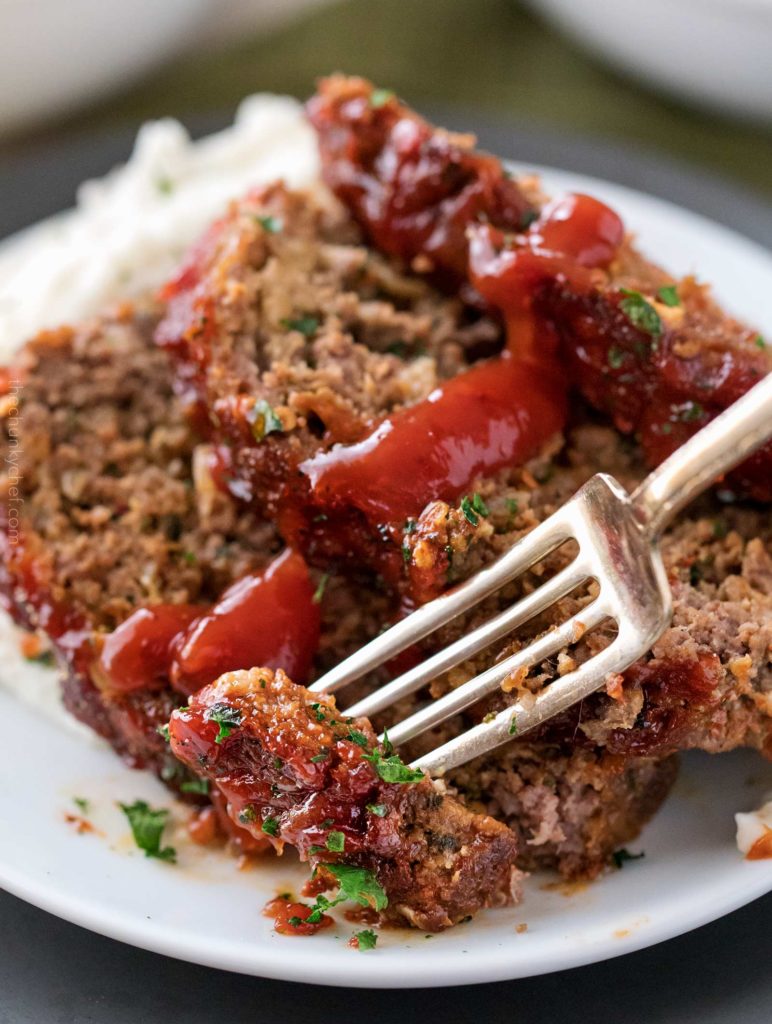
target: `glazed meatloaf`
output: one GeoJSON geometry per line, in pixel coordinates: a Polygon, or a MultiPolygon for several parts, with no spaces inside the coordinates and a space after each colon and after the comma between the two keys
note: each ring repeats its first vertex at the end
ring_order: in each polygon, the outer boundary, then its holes
{"type": "MultiPolygon", "coordinates": [[[[205,459],[172,394],[165,357],[152,343],[156,311],[127,308],[81,328],[44,333],[27,345],[8,374],[3,413],[2,541],[3,549],[2,594],[7,608],[24,627],[41,631],[52,641],[64,672],[64,701],[71,712],[102,734],[133,764],[146,765],[173,779],[176,767],[156,727],[164,725],[173,707],[184,700],[187,683],[182,672],[175,690],[169,686],[167,649],[172,636],[191,623],[235,581],[265,566],[279,546],[274,530],[243,515],[211,482],[205,459]]],[[[293,570],[285,565],[273,576],[284,577],[293,570]]]]}
{"type": "MultiPolygon", "coordinates": [[[[404,923],[429,931],[440,931],[486,906],[510,903],[516,898],[520,876],[514,865],[517,841],[508,828],[487,815],[473,813],[447,794],[444,786],[407,767],[390,748],[379,745],[369,721],[341,717],[332,697],[315,694],[293,684],[283,672],[254,668],[249,671],[228,673],[193,696],[189,705],[171,715],[170,734],[172,751],[194,772],[205,774],[223,795],[232,819],[259,839],[267,838],[280,854],[287,843],[314,866],[315,894],[338,885],[351,898],[351,887],[343,883],[355,876],[362,901],[380,914],[380,919],[404,923]]],[[[319,920],[319,913],[297,907],[295,922],[305,928],[319,920]]],[[[316,904],[325,910],[331,903],[325,898],[316,904]]]]}
{"type": "Polygon", "coordinates": [[[207,421],[221,461],[220,478],[259,514],[275,518],[284,537],[322,567],[344,563],[375,568],[394,586],[402,575],[401,533],[406,514],[417,514],[432,497],[451,497],[474,472],[528,459],[554,438],[562,423],[563,404],[555,382],[511,361],[492,360],[468,370],[471,363],[502,348],[500,326],[456,298],[446,298],[424,280],[398,270],[395,262],[362,245],[358,230],[337,203],[324,193],[292,192],[277,184],[236,203],[195,248],[179,275],[163,291],[169,306],[156,337],[175,363],[178,393],[207,421]],[[315,456],[353,450],[376,424],[393,450],[389,465],[378,465],[371,473],[374,490],[384,489],[384,502],[394,504],[388,490],[398,486],[398,511],[381,509],[377,492],[361,486],[320,499],[325,482],[315,480],[315,456]],[[467,430],[483,416],[494,423],[495,451],[467,430]],[[444,457],[434,459],[432,445],[400,443],[406,430],[412,436],[427,434],[444,447],[444,457]],[[527,409],[512,406],[511,394],[527,392],[532,400],[527,409]],[[448,473],[447,458],[459,465],[450,486],[441,478],[448,473]],[[472,451],[478,455],[471,466],[462,465],[472,451]]]}

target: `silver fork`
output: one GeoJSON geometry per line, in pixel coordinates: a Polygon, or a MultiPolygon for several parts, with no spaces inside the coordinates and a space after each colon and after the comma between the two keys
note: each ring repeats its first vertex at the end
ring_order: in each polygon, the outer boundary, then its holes
{"type": "Polygon", "coordinates": [[[573,560],[542,585],[474,630],[345,710],[347,716],[373,716],[513,631],[582,584],[595,579],[598,595],[577,614],[487,670],[389,728],[389,738],[395,746],[408,741],[492,693],[512,674],[535,665],[569,647],[601,623],[614,622],[618,632],[610,644],[572,671],[547,683],[531,703],[518,702],[417,759],[413,765],[436,776],[513,739],[584,699],[647,652],[669,625],[673,603],[658,545],[663,530],[687,503],[772,437],[772,373],[680,447],[630,495],[611,475],[596,474],[561,508],[518,541],[496,561],[456,588],[419,608],[316,681],[311,690],[330,693],[338,691],[470,609],[568,541],[576,541],[579,550],[573,560]]]}

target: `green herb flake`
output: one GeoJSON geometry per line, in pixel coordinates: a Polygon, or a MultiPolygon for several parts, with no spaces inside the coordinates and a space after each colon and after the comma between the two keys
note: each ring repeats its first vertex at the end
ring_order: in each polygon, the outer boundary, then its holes
{"type": "Polygon", "coordinates": [[[55,665],[55,657],[53,651],[49,649],[43,649],[38,653],[29,655],[25,654],[24,657],[27,662],[40,664],[45,666],[52,667],[55,665]]]}
{"type": "Polygon", "coordinates": [[[325,715],[322,709],[322,704],[318,702],[312,702],[309,706],[312,711],[317,722],[321,722],[325,721],[325,715]]]}
{"type": "Polygon", "coordinates": [[[405,523],[404,527],[404,531],[407,535],[414,533],[417,527],[417,523],[415,519],[408,519],[405,523]]]}
{"type": "Polygon", "coordinates": [[[680,305],[680,301],[677,290],[677,286],[673,284],[660,287],[657,292],[657,296],[663,304],[669,307],[676,307],[680,305]]]}
{"type": "Polygon", "coordinates": [[[370,95],[370,106],[374,109],[379,109],[383,107],[393,99],[395,98],[395,94],[392,90],[380,88],[382,89],[374,89],[370,95]]]}
{"type": "Polygon", "coordinates": [[[331,852],[343,852],[345,847],[345,834],[339,831],[331,831],[328,835],[326,841],[326,849],[331,852]]]}
{"type": "Polygon", "coordinates": [[[214,722],[220,727],[214,741],[219,744],[229,737],[232,731],[241,724],[243,717],[241,710],[223,702],[218,702],[207,709],[204,716],[205,720],[214,722]]]}
{"type": "Polygon", "coordinates": [[[703,416],[705,411],[702,405],[698,402],[690,401],[681,409],[679,416],[680,419],[685,422],[692,422],[698,420],[703,416]]]}
{"type": "Polygon", "coordinates": [[[349,729],[348,736],[349,740],[361,747],[366,747],[368,743],[367,737],[360,731],[353,729],[349,729]]]}
{"type": "Polygon", "coordinates": [[[518,729],[517,718],[513,715],[509,725],[508,731],[509,735],[514,736],[518,734],[518,729]]]}
{"type": "Polygon", "coordinates": [[[316,844],[312,844],[309,848],[309,855],[315,855],[325,852],[325,847],[316,844]]]}
{"type": "Polygon", "coordinates": [[[84,814],[88,814],[90,810],[90,802],[85,798],[76,796],[72,798],[73,802],[78,809],[84,814]]]}
{"type": "Polygon", "coordinates": [[[174,182],[167,176],[163,176],[157,179],[156,184],[157,190],[163,195],[170,195],[174,190],[174,182]]]}
{"type": "Polygon", "coordinates": [[[621,293],[625,296],[620,303],[620,307],[634,327],[649,335],[653,338],[658,338],[662,332],[662,322],[654,307],[644,297],[640,292],[622,288],[621,293]]]}
{"type": "Polygon", "coordinates": [[[729,527],[724,519],[717,519],[713,521],[712,527],[714,539],[724,539],[727,535],[729,527]]]}
{"type": "Polygon", "coordinates": [[[411,559],[411,550],[409,545],[405,543],[402,546],[402,552],[403,560],[406,564],[410,563],[411,559]]]}
{"type": "Polygon", "coordinates": [[[645,855],[644,851],[638,854],[632,854],[625,848],[621,848],[613,853],[612,858],[615,865],[620,870],[626,862],[642,859],[645,855]]]}
{"type": "Polygon", "coordinates": [[[520,218],[519,227],[521,231],[525,231],[539,218],[539,211],[533,208],[529,208],[523,212],[520,218]]]}
{"type": "Polygon", "coordinates": [[[161,837],[170,812],[166,809],[153,809],[144,801],[138,800],[130,805],[120,803],[119,806],[128,819],[134,840],[137,846],[144,851],[146,857],[150,857],[171,863],[176,863],[176,850],[171,846],[161,848],[161,837]]]}
{"type": "Polygon", "coordinates": [[[291,926],[296,928],[302,924],[305,923],[303,919],[298,916],[294,915],[288,919],[288,924],[291,926]]]}
{"type": "Polygon", "coordinates": [[[340,887],[340,892],[334,903],[348,899],[379,912],[387,907],[388,903],[387,895],[372,872],[366,869],[344,864],[331,863],[324,865],[325,870],[332,874],[336,879],[340,887]]]}
{"type": "Polygon", "coordinates": [[[518,513],[519,507],[518,501],[516,499],[508,498],[506,500],[506,507],[508,512],[511,516],[515,516],[518,513]]]}
{"type": "Polygon", "coordinates": [[[403,763],[400,757],[394,754],[385,758],[377,748],[370,754],[363,755],[364,759],[370,762],[381,779],[388,783],[411,784],[421,781],[425,776],[423,771],[419,769],[413,769],[403,763]]]}
{"type": "Polygon", "coordinates": [[[371,929],[366,929],[352,935],[352,938],[356,944],[356,948],[360,951],[366,951],[374,949],[376,946],[378,938],[377,934],[371,929]]]}
{"type": "Polygon", "coordinates": [[[247,421],[251,424],[253,437],[259,442],[272,433],[284,433],[284,428],[281,420],[271,405],[264,399],[258,399],[247,413],[247,421]]]}
{"type": "Polygon", "coordinates": [[[371,813],[379,817],[385,817],[388,813],[388,807],[384,804],[367,804],[366,809],[371,813]]]}
{"type": "Polygon", "coordinates": [[[467,495],[463,497],[460,503],[460,508],[464,516],[472,526],[477,526],[479,521],[479,515],[484,517],[489,515],[489,510],[482,498],[478,493],[474,493],[471,497],[467,495]]]}
{"type": "Polygon", "coordinates": [[[266,834],[272,836],[277,836],[279,831],[279,822],[276,818],[269,816],[262,821],[261,827],[261,831],[266,834]]]}
{"type": "Polygon", "coordinates": [[[611,346],[608,351],[607,356],[608,365],[613,369],[618,369],[622,367],[626,357],[626,353],[622,350],[615,346],[611,346]]]}
{"type": "Polygon", "coordinates": [[[300,332],[307,338],[311,338],[316,332],[320,326],[320,322],[318,318],[311,316],[301,316],[303,317],[283,319],[281,323],[286,329],[300,332]]]}
{"type": "Polygon", "coordinates": [[[187,793],[205,795],[209,793],[209,779],[196,777],[182,782],[180,786],[180,792],[187,793]]]}
{"type": "Polygon", "coordinates": [[[311,763],[320,763],[324,761],[328,758],[329,754],[328,752],[322,752],[322,753],[315,755],[310,758],[311,763]]]}
{"type": "Polygon", "coordinates": [[[281,770],[283,767],[283,761],[278,757],[274,757],[273,762],[273,767],[277,770],[281,770]]]}
{"type": "Polygon", "coordinates": [[[250,804],[245,807],[238,815],[239,822],[246,825],[255,822],[257,819],[257,815],[254,807],[250,804]]]}
{"type": "Polygon", "coordinates": [[[754,343],[756,347],[762,350],[766,348],[766,342],[764,338],[760,333],[754,339],[754,343]]]}
{"type": "Polygon", "coordinates": [[[159,735],[168,743],[170,742],[170,733],[168,724],[163,724],[165,725],[158,726],[156,730],[159,735]]]}
{"type": "Polygon", "coordinates": [[[258,216],[255,218],[266,233],[271,234],[279,233],[283,228],[283,220],[278,217],[270,215],[258,216]]]}
{"type": "Polygon", "coordinates": [[[320,604],[322,600],[328,583],[330,578],[330,572],[325,572],[321,576],[312,598],[312,602],[315,604],[320,604]]]}

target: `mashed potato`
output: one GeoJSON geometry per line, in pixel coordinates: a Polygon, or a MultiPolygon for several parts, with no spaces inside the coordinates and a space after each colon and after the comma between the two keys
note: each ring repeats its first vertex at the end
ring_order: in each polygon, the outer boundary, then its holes
{"type": "Polygon", "coordinates": [[[314,132],[305,120],[301,105],[288,97],[255,95],[242,102],[233,126],[194,143],[182,125],[170,119],[147,123],[140,129],[130,160],[101,179],[85,182],[78,191],[76,208],[49,220],[0,245],[0,359],[6,358],[20,343],[40,329],[78,320],[95,312],[114,299],[133,296],[158,286],[174,269],[184,251],[209,222],[221,213],[229,201],[256,185],[282,177],[294,186],[310,185],[319,174],[314,132]]]}

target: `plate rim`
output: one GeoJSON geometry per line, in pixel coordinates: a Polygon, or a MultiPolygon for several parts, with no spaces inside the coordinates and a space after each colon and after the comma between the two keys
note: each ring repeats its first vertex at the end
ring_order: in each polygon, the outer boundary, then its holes
{"type": "MultiPolygon", "coordinates": [[[[622,944],[606,939],[587,940],[579,949],[563,953],[547,964],[518,971],[519,960],[505,943],[498,949],[487,949],[484,962],[474,957],[462,958],[451,952],[453,976],[427,975],[428,964],[420,958],[397,966],[387,961],[379,970],[376,959],[353,960],[343,957],[338,971],[331,969],[326,957],[316,964],[313,957],[286,957],[283,941],[259,947],[256,939],[254,960],[247,961],[245,953],[234,944],[220,940],[214,949],[202,946],[202,936],[153,921],[149,925],[114,907],[107,916],[102,908],[57,890],[54,883],[29,878],[0,860],[0,886],[30,904],[98,934],[145,950],[196,964],[244,974],[296,982],[349,987],[403,988],[416,987],[449,987],[531,977],[616,958],[679,936],[714,921],[772,891],[772,878],[750,871],[740,885],[737,877],[718,900],[706,900],[688,918],[676,923],[669,917],[636,932],[622,944]]],[[[734,246],[744,248],[749,259],[759,259],[772,266],[772,258],[763,245],[719,221],[657,195],[610,180],[558,167],[506,160],[514,170],[535,172],[547,179],[555,177],[570,186],[572,180],[603,195],[605,191],[655,204],[665,215],[669,209],[718,235],[723,234],[734,246]]],[[[4,253],[30,233],[67,213],[63,210],[1,240],[4,253]]]]}

